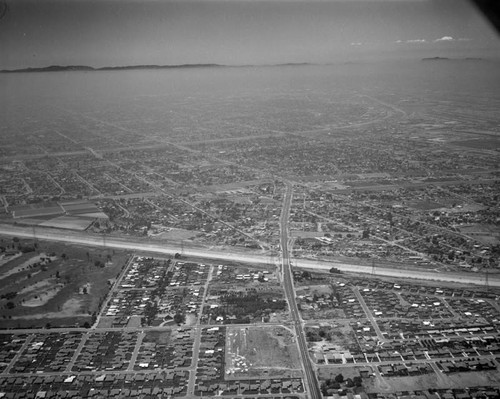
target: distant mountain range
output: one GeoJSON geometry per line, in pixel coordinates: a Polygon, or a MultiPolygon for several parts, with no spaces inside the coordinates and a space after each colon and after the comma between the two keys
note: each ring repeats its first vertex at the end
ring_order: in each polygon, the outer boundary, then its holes
{"type": "Polygon", "coordinates": [[[236,66],[219,64],[192,64],[170,65],[142,65],[120,66],[110,66],[98,68],[82,65],[72,65],[66,66],[54,65],[46,67],[14,69],[8,70],[0,70],[0,73],[21,72],[49,72],[72,71],[104,71],[127,70],[161,69],[172,69],[195,68],[219,68],[223,67],[227,68],[229,67],[233,68],[240,67],[259,67],[296,66],[314,65],[315,64],[303,63],[285,63],[283,64],[261,65],[240,65],[236,66]]]}
{"type": "Polygon", "coordinates": [[[422,61],[439,61],[443,60],[460,61],[475,61],[482,60],[482,58],[470,57],[458,59],[453,59],[445,57],[431,57],[429,58],[422,58],[422,61]]]}
{"type": "MultiPolygon", "coordinates": [[[[44,67],[15,69],[5,70],[0,70],[0,73],[48,72],[75,71],[86,71],[90,72],[97,71],[115,71],[128,70],[171,69],[204,68],[233,68],[256,67],[276,67],[291,66],[295,67],[301,66],[324,65],[334,65],[332,64],[298,63],[283,63],[279,64],[255,65],[235,65],[213,64],[191,64],[169,65],[141,65],[119,66],[109,66],[98,68],[82,65],[71,65],[67,66],[55,65],[44,67]]],[[[470,60],[483,60],[480,58],[472,58],[452,59],[444,57],[432,57],[428,58],[422,58],[421,61],[434,61],[449,60],[453,61],[470,60]]],[[[344,65],[353,64],[358,64],[358,62],[345,62],[344,65]]]]}

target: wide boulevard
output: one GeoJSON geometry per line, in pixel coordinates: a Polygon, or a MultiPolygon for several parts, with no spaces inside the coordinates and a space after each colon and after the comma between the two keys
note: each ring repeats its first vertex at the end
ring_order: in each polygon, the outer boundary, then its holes
{"type": "Polygon", "coordinates": [[[309,389],[309,397],[312,399],[321,399],[322,397],[317,378],[308,353],[307,345],[301,320],[295,298],[295,292],[288,248],[288,221],[292,199],[293,187],[287,182],[280,221],[280,238],[282,265],[282,274],[285,293],[289,306],[291,318],[295,328],[297,340],[305,373],[305,377],[306,383],[309,389]]]}
{"type": "MultiPolygon", "coordinates": [[[[134,237],[118,237],[91,235],[84,232],[65,231],[54,229],[26,227],[4,224],[0,224],[0,235],[23,238],[35,238],[39,240],[54,241],[87,246],[99,246],[168,255],[173,255],[179,251],[188,256],[225,261],[243,262],[262,265],[270,265],[273,258],[269,253],[227,251],[204,248],[187,242],[179,243],[164,243],[150,241],[146,242],[134,237]]],[[[389,267],[379,264],[376,269],[377,276],[384,276],[402,278],[409,278],[481,285],[485,285],[485,276],[478,273],[459,273],[437,272],[432,270],[404,269],[389,267]]],[[[314,260],[294,258],[294,267],[327,271],[333,266],[341,271],[356,273],[372,274],[373,270],[372,266],[347,263],[343,262],[314,260]]],[[[490,287],[500,287],[500,278],[490,275],[488,281],[490,287]]]]}

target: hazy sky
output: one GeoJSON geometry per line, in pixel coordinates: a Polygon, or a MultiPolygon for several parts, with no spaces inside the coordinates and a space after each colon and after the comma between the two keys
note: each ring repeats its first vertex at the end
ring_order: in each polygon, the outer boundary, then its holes
{"type": "Polygon", "coordinates": [[[340,62],[380,58],[441,56],[492,56],[500,54],[499,37],[474,7],[464,0],[219,0],[136,0],[0,0],[9,8],[0,22],[0,68],[74,64],[98,66],[145,64],[217,63],[222,64],[260,64],[298,62],[340,62]]]}

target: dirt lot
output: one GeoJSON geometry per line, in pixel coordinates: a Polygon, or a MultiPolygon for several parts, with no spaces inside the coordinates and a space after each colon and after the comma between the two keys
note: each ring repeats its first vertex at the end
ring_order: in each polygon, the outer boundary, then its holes
{"type": "Polygon", "coordinates": [[[274,378],[300,376],[301,369],[298,350],[294,335],[291,331],[283,327],[236,327],[228,329],[226,340],[226,368],[227,378],[255,378],[264,376],[267,378],[274,378]]]}
{"type": "Polygon", "coordinates": [[[484,224],[471,224],[473,225],[460,226],[460,231],[465,234],[469,235],[487,245],[497,245],[500,241],[500,228],[499,226],[484,224]]]}
{"type": "Polygon", "coordinates": [[[444,374],[430,374],[412,377],[384,377],[382,381],[379,381],[375,378],[364,380],[363,384],[367,392],[379,392],[380,390],[399,391],[423,389],[430,387],[436,389],[463,388],[477,386],[497,386],[500,382],[500,376],[497,371],[483,371],[479,372],[475,372],[444,374]]]}
{"type": "Polygon", "coordinates": [[[2,247],[8,245],[8,252],[16,254],[5,257],[0,268],[0,319],[4,328],[37,327],[67,325],[81,325],[92,322],[93,314],[97,312],[100,304],[106,296],[110,287],[107,281],[116,278],[127,259],[127,254],[123,251],[84,247],[56,243],[36,242],[29,240],[10,241],[3,238],[2,247]],[[20,253],[16,248],[31,248],[30,252],[20,253]]]}

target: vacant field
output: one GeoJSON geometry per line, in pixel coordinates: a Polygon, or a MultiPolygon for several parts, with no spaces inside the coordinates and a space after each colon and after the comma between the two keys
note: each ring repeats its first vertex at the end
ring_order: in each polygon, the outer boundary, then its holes
{"type": "Polygon", "coordinates": [[[453,144],[467,147],[471,148],[484,149],[489,149],[487,150],[494,149],[500,147],[500,140],[496,139],[497,138],[494,138],[490,139],[480,139],[462,140],[458,140],[453,142],[453,144]]]}
{"type": "Polygon", "coordinates": [[[86,230],[93,222],[93,219],[84,218],[76,216],[62,216],[40,223],[40,226],[60,228],[63,229],[68,229],[82,231],[86,230]]]}
{"type": "Polygon", "coordinates": [[[460,226],[460,232],[470,236],[486,245],[495,245],[500,243],[500,227],[492,224],[474,224],[468,225],[460,226]]]}
{"type": "Polygon", "coordinates": [[[408,205],[413,208],[419,210],[425,210],[423,211],[429,210],[443,208],[450,205],[443,202],[439,203],[434,201],[427,200],[429,201],[410,201],[408,205]]]}
{"type": "Polygon", "coordinates": [[[307,238],[311,238],[322,237],[323,235],[323,233],[322,232],[314,231],[307,231],[297,230],[293,230],[289,233],[292,237],[296,237],[304,239],[307,238]]]}
{"type": "Polygon", "coordinates": [[[148,331],[145,335],[142,341],[143,342],[149,342],[157,344],[168,345],[171,341],[171,339],[172,331],[166,330],[168,331],[148,331]]]}
{"type": "Polygon", "coordinates": [[[190,240],[195,238],[201,232],[194,230],[188,230],[176,228],[172,228],[167,231],[162,232],[154,235],[151,235],[150,238],[155,239],[174,240],[172,241],[179,242],[185,240],[190,240]]]}
{"type": "Polygon", "coordinates": [[[266,376],[266,378],[274,378],[299,376],[301,372],[300,360],[294,335],[291,331],[283,327],[238,327],[236,328],[228,328],[226,340],[226,371],[228,378],[249,378],[266,376]]]}
{"type": "Polygon", "coordinates": [[[455,373],[446,375],[442,374],[437,375],[437,373],[411,377],[384,377],[379,380],[376,378],[364,380],[363,384],[367,392],[379,392],[381,388],[391,391],[400,391],[422,389],[429,387],[436,389],[443,389],[464,388],[476,386],[497,386],[500,382],[500,376],[497,371],[482,371],[478,372],[455,373]]]}
{"type": "Polygon", "coordinates": [[[81,325],[92,322],[93,316],[106,296],[110,287],[107,281],[116,278],[127,259],[126,252],[94,248],[16,239],[14,248],[30,248],[29,252],[16,254],[0,267],[0,317],[3,328],[22,327],[31,327],[67,325],[81,325]]]}

